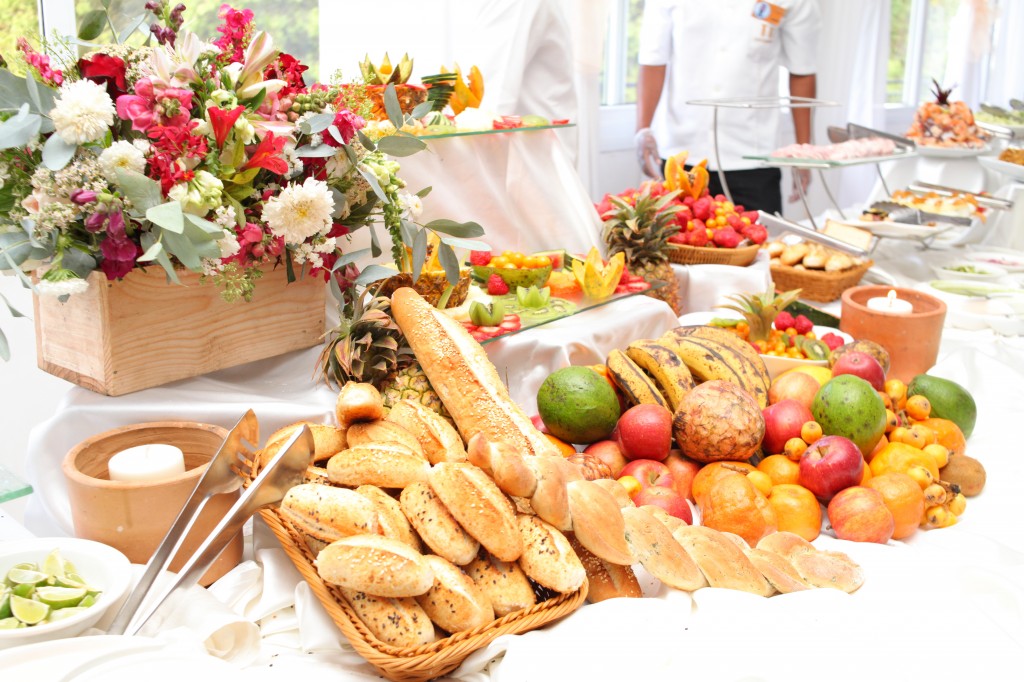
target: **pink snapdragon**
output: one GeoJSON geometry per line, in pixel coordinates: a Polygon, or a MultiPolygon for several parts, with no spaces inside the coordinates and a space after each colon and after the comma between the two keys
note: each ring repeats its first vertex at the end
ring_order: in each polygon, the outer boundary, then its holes
{"type": "Polygon", "coordinates": [[[50,66],[50,57],[34,50],[24,37],[17,40],[17,47],[23,54],[27,65],[36,71],[43,82],[53,87],[58,87],[62,84],[64,79],[62,71],[54,69],[50,66]]]}
{"type": "Polygon", "coordinates": [[[192,104],[192,94],[191,90],[156,85],[149,79],[144,78],[135,83],[135,95],[123,95],[117,98],[117,114],[122,120],[131,120],[133,130],[145,132],[155,125],[170,127],[184,126],[189,121],[192,104]]]}
{"type": "MultiPolygon", "coordinates": [[[[344,144],[348,144],[355,135],[358,130],[362,129],[365,125],[365,120],[360,116],[346,109],[343,109],[336,113],[332,124],[336,126],[343,139],[344,144]]],[[[334,147],[340,147],[342,143],[330,134],[326,134],[322,137],[324,143],[334,147]]]]}
{"type": "Polygon", "coordinates": [[[252,33],[254,13],[251,9],[237,10],[226,4],[222,4],[218,15],[224,22],[215,29],[223,35],[212,43],[221,50],[222,58],[225,63],[238,62],[244,62],[244,53],[252,33]]]}

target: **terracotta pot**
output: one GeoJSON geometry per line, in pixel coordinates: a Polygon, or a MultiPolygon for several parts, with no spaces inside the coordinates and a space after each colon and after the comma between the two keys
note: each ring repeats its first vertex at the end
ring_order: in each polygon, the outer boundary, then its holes
{"type": "MultiPolygon", "coordinates": [[[[192,422],[152,422],[122,427],[93,436],[74,447],[63,460],[62,469],[67,481],[70,504],[76,536],[101,542],[121,550],[133,563],[145,564],[160,543],[227,435],[227,430],[217,426],[192,422]],[[127,448],[148,443],[163,443],[176,446],[182,450],[186,469],[184,473],[161,482],[122,482],[109,480],[107,464],[112,456],[127,448]]],[[[240,491],[211,497],[169,567],[175,572],[187,561],[236,501],[240,491]]],[[[243,540],[241,531],[229,544],[199,582],[208,586],[236,565],[242,558],[243,540]]]]}
{"type": "Polygon", "coordinates": [[[925,372],[935,364],[938,354],[946,311],[946,305],[942,300],[916,290],[880,285],[867,285],[847,289],[842,295],[842,306],[840,320],[840,329],[857,339],[866,339],[882,345],[890,354],[890,368],[886,378],[895,378],[908,383],[915,376],[925,372]],[[898,298],[911,303],[914,309],[911,313],[899,314],[879,311],[868,308],[867,303],[869,299],[886,296],[890,290],[895,290],[898,298]]]}

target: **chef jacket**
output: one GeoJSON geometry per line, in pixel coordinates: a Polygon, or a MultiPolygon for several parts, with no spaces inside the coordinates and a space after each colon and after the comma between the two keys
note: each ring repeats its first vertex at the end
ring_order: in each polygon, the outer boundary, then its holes
{"type": "MultiPolygon", "coordinates": [[[[665,86],[651,125],[662,155],[666,158],[687,149],[692,163],[706,158],[710,168],[716,168],[712,137],[713,107],[686,105],[687,101],[697,99],[779,97],[779,65],[795,75],[815,74],[817,39],[821,23],[817,0],[776,0],[772,2],[749,0],[645,0],[639,43],[640,65],[666,65],[665,86]]],[[[718,145],[723,170],[737,170],[761,167],[759,161],[742,158],[747,155],[766,155],[778,147],[779,108],[746,109],[718,108],[718,145]]]]}

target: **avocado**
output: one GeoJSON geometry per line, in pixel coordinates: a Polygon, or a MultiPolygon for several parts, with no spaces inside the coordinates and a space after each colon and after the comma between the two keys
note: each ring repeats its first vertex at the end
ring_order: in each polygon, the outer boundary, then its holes
{"type": "Polygon", "coordinates": [[[912,379],[907,389],[907,396],[923,395],[928,399],[932,407],[930,416],[950,420],[957,424],[963,433],[965,438],[969,438],[974,429],[977,417],[977,406],[971,394],[962,386],[950,380],[920,373],[912,379]]]}

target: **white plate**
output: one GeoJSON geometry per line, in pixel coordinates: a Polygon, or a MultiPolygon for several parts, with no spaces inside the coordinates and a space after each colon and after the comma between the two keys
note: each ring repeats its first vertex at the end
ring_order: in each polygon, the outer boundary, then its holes
{"type": "MultiPolygon", "coordinates": [[[[933,286],[934,281],[919,283],[916,288],[942,300],[947,304],[946,326],[970,330],[992,329],[1000,334],[1012,336],[1024,335],[1024,308],[1024,290],[1021,296],[1012,298],[1015,304],[1011,305],[1011,299],[986,298],[982,295],[977,296],[963,295],[942,290],[933,286]]],[[[982,293],[986,288],[999,285],[964,280],[959,283],[972,290],[982,293]]]]}
{"type": "Polygon", "coordinates": [[[944,264],[933,266],[933,270],[940,279],[966,280],[988,282],[993,282],[1005,278],[1008,274],[1007,270],[994,265],[965,260],[958,260],[944,264]],[[982,273],[976,273],[964,272],[951,269],[960,266],[971,266],[985,271],[982,273]]]}
{"type": "Polygon", "coordinates": [[[988,265],[995,265],[1011,273],[1020,272],[1024,272],[1024,252],[998,248],[987,248],[983,249],[971,250],[965,253],[964,258],[970,261],[988,265]]]}
{"type": "Polygon", "coordinates": [[[924,157],[945,158],[967,158],[979,156],[988,153],[991,148],[987,145],[980,148],[958,147],[940,147],[918,144],[916,148],[919,155],[924,157]]]}
{"type": "Polygon", "coordinates": [[[981,156],[978,160],[981,165],[991,170],[1008,176],[1019,181],[1024,182],[1024,165],[1022,165],[1000,160],[996,157],[981,156]]]}
{"type": "Polygon", "coordinates": [[[885,221],[873,221],[847,220],[839,222],[866,230],[877,236],[899,239],[919,239],[938,236],[958,226],[950,224],[942,224],[934,226],[918,225],[885,221]]]}

